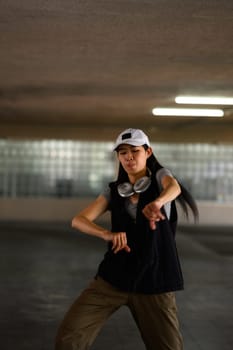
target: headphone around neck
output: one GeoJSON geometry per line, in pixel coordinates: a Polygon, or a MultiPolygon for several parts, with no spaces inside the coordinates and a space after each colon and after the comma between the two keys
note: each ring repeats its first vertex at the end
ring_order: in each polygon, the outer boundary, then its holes
{"type": "Polygon", "coordinates": [[[148,169],[149,176],[144,176],[136,181],[135,184],[131,184],[130,182],[125,182],[121,184],[118,185],[117,189],[120,196],[126,198],[131,196],[135,193],[137,193],[137,194],[145,192],[149,187],[151,183],[151,171],[148,169]]]}

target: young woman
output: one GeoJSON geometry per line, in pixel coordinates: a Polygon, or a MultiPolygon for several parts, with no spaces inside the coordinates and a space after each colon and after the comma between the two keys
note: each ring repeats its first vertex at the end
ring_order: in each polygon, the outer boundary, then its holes
{"type": "Polygon", "coordinates": [[[117,180],[109,184],[106,190],[101,194],[90,205],[75,216],[72,222],[73,227],[87,234],[99,237],[108,243],[108,250],[99,266],[95,277],[88,287],[81,294],[68,311],[58,331],[55,350],[88,350],[108,317],[122,305],[128,306],[137,325],[144,343],[147,350],[179,350],[183,348],[177,315],[176,302],[174,292],[183,289],[183,278],[176,247],[175,238],[177,215],[175,203],[175,198],[179,200],[186,214],[188,214],[188,207],[192,209],[195,219],[199,214],[195,203],[188,191],[175,179],[169,170],[162,167],[156,159],[153,153],[147,136],[141,129],[127,129],[119,135],[114,146],[119,162],[119,171],[117,180]],[[111,231],[96,224],[95,220],[107,210],[111,210],[111,231]]]}

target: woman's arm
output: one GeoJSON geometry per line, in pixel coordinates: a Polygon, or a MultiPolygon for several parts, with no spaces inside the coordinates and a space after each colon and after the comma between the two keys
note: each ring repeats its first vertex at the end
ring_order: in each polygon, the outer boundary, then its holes
{"type": "Polygon", "coordinates": [[[108,230],[94,223],[95,220],[99,217],[107,210],[108,204],[108,203],[105,197],[101,195],[98,196],[98,197],[72,219],[72,227],[81,231],[81,232],[96,236],[105,240],[107,240],[108,234],[108,230]]]}
{"type": "Polygon", "coordinates": [[[156,227],[156,222],[165,219],[165,218],[161,211],[161,207],[163,207],[166,203],[171,201],[177,198],[181,191],[180,187],[177,181],[174,177],[167,175],[166,175],[162,177],[161,182],[163,190],[161,192],[159,196],[153,201],[149,203],[144,207],[143,212],[143,213],[148,220],[149,220],[151,229],[155,229],[156,227]]]}
{"type": "Polygon", "coordinates": [[[169,202],[177,198],[181,192],[181,190],[180,186],[175,178],[171,176],[167,175],[166,175],[162,177],[161,182],[163,189],[160,194],[157,200],[161,201],[162,205],[160,206],[162,206],[168,202],[169,202]]]}
{"type": "Polygon", "coordinates": [[[113,233],[99,225],[97,225],[94,221],[103,214],[107,210],[108,206],[108,201],[103,195],[99,195],[91,204],[75,216],[72,221],[72,227],[79,230],[84,233],[98,237],[106,241],[112,241],[112,248],[115,253],[123,249],[129,253],[130,249],[127,244],[127,238],[125,232],[121,232],[113,233]]]}

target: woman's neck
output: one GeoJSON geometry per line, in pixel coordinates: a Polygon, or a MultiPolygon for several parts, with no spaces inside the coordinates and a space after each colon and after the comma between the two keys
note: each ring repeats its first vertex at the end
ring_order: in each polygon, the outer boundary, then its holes
{"type": "Polygon", "coordinates": [[[146,176],[147,172],[147,169],[144,169],[136,174],[128,174],[128,177],[131,184],[135,184],[136,181],[144,176],[146,176]]]}

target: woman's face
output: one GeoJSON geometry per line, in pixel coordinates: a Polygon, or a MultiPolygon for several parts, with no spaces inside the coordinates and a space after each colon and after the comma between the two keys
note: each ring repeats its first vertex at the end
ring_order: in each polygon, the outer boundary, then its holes
{"type": "Polygon", "coordinates": [[[146,151],[143,146],[133,146],[125,144],[123,144],[119,146],[117,154],[118,158],[124,169],[128,174],[128,175],[135,176],[139,175],[140,176],[144,176],[146,173],[146,165],[147,159],[152,153],[151,147],[150,149],[149,147],[146,151]]]}

